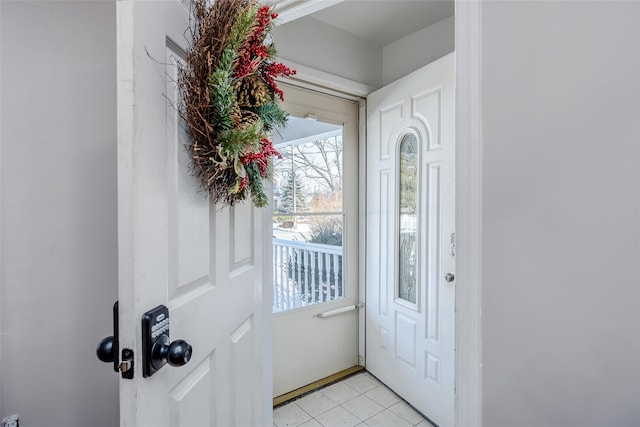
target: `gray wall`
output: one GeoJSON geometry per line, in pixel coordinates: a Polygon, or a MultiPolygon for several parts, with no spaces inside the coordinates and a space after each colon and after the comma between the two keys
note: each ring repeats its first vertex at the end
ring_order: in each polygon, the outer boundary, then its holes
{"type": "Polygon", "coordinates": [[[319,70],[361,83],[377,89],[430,63],[454,50],[454,18],[451,17],[409,35],[401,39],[382,47],[373,46],[350,34],[309,17],[298,19],[275,28],[273,35],[280,57],[319,70]]]}
{"type": "Polygon", "coordinates": [[[383,47],[382,80],[384,86],[454,51],[455,47],[455,18],[452,16],[387,45],[383,47]]]}
{"type": "Polygon", "coordinates": [[[640,2],[485,2],[482,6],[482,94],[484,151],[483,156],[483,277],[482,300],[483,419],[485,427],[640,426],[640,66],[640,2]]]}
{"type": "Polygon", "coordinates": [[[115,2],[38,2],[2,0],[1,6],[1,166],[1,295],[0,416],[19,414],[22,427],[62,427],[113,426],[118,424],[118,399],[117,376],[112,367],[97,360],[94,350],[99,339],[111,333],[111,306],[117,298],[116,171],[116,133],[115,2]]]}
{"type": "Polygon", "coordinates": [[[272,31],[273,39],[277,47],[279,56],[285,59],[345,78],[375,87],[380,87],[382,83],[382,49],[371,45],[350,34],[312,18],[304,17],[277,27],[272,31]]]}

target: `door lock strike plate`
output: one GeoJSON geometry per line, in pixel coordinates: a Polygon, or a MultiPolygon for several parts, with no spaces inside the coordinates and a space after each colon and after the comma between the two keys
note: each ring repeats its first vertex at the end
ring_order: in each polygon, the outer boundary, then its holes
{"type": "Polygon", "coordinates": [[[453,256],[457,255],[456,254],[456,235],[455,233],[451,233],[450,240],[450,249],[449,247],[450,253],[453,256]]]}
{"type": "Polygon", "coordinates": [[[121,373],[122,378],[127,379],[133,379],[134,371],[134,355],[133,350],[126,348],[122,350],[122,354],[121,361],[119,365],[119,369],[121,373]]]}

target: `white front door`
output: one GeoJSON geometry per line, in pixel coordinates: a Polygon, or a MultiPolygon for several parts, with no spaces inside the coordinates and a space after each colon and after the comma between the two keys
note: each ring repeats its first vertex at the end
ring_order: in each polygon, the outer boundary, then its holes
{"type": "Polygon", "coordinates": [[[276,172],[280,175],[278,189],[281,194],[274,206],[273,235],[274,266],[273,325],[274,396],[278,396],[358,364],[358,210],[358,104],[355,102],[283,84],[285,99],[283,107],[291,116],[285,129],[274,133],[274,142],[285,158],[276,166],[276,172]],[[316,315],[340,310],[339,314],[327,317],[316,315]]]}
{"type": "Polygon", "coordinates": [[[261,426],[271,425],[271,359],[265,350],[270,334],[270,288],[263,294],[265,258],[270,258],[269,247],[264,245],[268,213],[245,204],[230,208],[211,205],[190,175],[185,135],[180,126],[175,105],[178,101],[176,64],[185,50],[189,3],[176,0],[161,1],[119,1],[117,5],[118,103],[118,201],[120,352],[132,351],[134,355],[132,379],[120,378],[120,419],[123,426],[148,427],[261,426]],[[176,366],[164,365],[151,376],[145,376],[146,362],[144,336],[158,337],[157,331],[169,333],[168,343],[183,340],[192,346],[190,361],[180,366],[190,355],[182,351],[182,361],[173,358],[176,366]],[[167,312],[157,311],[151,315],[148,334],[142,320],[143,314],[159,306],[166,306],[167,312]]]}
{"type": "Polygon", "coordinates": [[[368,97],[367,149],[366,362],[366,368],[422,413],[441,427],[454,426],[454,328],[455,294],[454,283],[444,278],[454,273],[454,146],[454,53],[439,60],[375,92],[368,97]]]}

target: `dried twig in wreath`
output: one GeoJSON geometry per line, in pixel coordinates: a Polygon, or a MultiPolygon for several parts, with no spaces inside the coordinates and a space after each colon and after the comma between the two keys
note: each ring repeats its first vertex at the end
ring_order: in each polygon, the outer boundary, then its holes
{"type": "Polygon", "coordinates": [[[274,128],[285,124],[287,115],[278,104],[278,99],[283,100],[283,94],[275,82],[276,77],[288,77],[296,72],[273,60],[277,50],[267,37],[277,15],[267,6],[260,6],[256,0],[218,0],[214,2],[195,0],[193,24],[191,28],[192,42],[186,58],[186,63],[179,68],[179,88],[184,102],[180,112],[190,139],[189,147],[192,159],[193,173],[209,196],[212,203],[222,202],[231,205],[250,197],[256,206],[262,207],[269,203],[263,187],[263,179],[271,179],[273,157],[281,156],[273,147],[269,134],[274,128]]]}

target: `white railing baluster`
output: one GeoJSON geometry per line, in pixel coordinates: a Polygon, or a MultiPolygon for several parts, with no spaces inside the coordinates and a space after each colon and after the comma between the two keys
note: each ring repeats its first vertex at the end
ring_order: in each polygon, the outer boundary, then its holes
{"type": "Polygon", "coordinates": [[[320,244],[290,241],[279,239],[273,239],[273,260],[274,264],[273,281],[273,313],[284,311],[316,303],[342,298],[344,294],[342,280],[340,276],[342,258],[342,247],[320,244]]]}
{"type": "Polygon", "coordinates": [[[295,265],[293,261],[293,255],[294,251],[291,247],[287,248],[288,253],[287,262],[288,262],[287,267],[287,282],[289,293],[289,305],[290,309],[297,307],[295,297],[293,286],[295,274],[295,265]]]}
{"type": "Polygon", "coordinates": [[[285,301],[284,286],[282,275],[282,266],[283,258],[282,251],[283,247],[277,246],[277,254],[278,258],[275,266],[274,267],[277,271],[278,279],[277,277],[278,283],[279,303],[278,307],[279,311],[283,310],[285,301]]]}
{"type": "Polygon", "coordinates": [[[303,249],[302,269],[302,278],[301,282],[303,286],[303,289],[301,297],[303,301],[304,305],[306,305],[310,302],[308,298],[309,296],[308,270],[308,251],[303,249]]]}
{"type": "Polygon", "coordinates": [[[325,288],[324,283],[324,278],[327,277],[325,271],[325,262],[324,262],[326,255],[325,253],[320,253],[319,256],[319,271],[320,277],[318,295],[318,301],[323,301],[324,289],[325,288]]]}
{"type": "Polygon", "coordinates": [[[308,261],[308,252],[306,249],[301,251],[302,253],[302,277],[301,281],[302,287],[301,299],[302,299],[304,305],[307,305],[309,302],[308,296],[309,292],[308,287],[308,269],[307,265],[308,261]]]}
{"type": "Polygon", "coordinates": [[[341,269],[342,257],[340,256],[337,257],[338,265],[337,271],[338,283],[338,298],[342,298],[344,295],[344,285],[342,282],[342,267],[341,269]]]}
{"type": "Polygon", "coordinates": [[[331,254],[323,254],[323,271],[324,277],[322,293],[322,301],[326,301],[330,300],[330,285],[331,281],[330,268],[330,260],[331,254]]]}
{"type": "Polygon", "coordinates": [[[275,304],[277,304],[274,311],[282,311],[282,290],[283,292],[282,285],[280,274],[280,256],[281,247],[275,244],[273,249],[275,261],[274,262],[274,271],[275,281],[274,286],[277,290],[277,294],[274,298],[275,304]]]}
{"type": "Polygon", "coordinates": [[[311,304],[316,303],[317,298],[316,293],[317,288],[316,277],[316,268],[315,270],[316,258],[317,252],[310,252],[309,256],[310,260],[310,266],[311,270],[310,273],[311,283],[310,292],[312,293],[311,300],[311,304]]]}
{"type": "Polygon", "coordinates": [[[302,294],[301,270],[300,258],[301,259],[300,249],[295,249],[295,255],[294,259],[295,271],[296,271],[294,284],[295,294],[296,307],[302,306],[301,294],[302,294]]]}
{"type": "Polygon", "coordinates": [[[318,290],[318,274],[319,276],[317,265],[318,259],[320,255],[317,251],[312,251],[310,255],[311,259],[311,282],[312,284],[310,292],[312,293],[312,303],[316,303],[319,302],[317,288],[318,290]]]}
{"type": "Polygon", "coordinates": [[[329,279],[330,284],[328,290],[328,296],[329,300],[333,300],[335,297],[335,279],[334,275],[335,267],[335,258],[333,254],[329,256],[329,264],[330,266],[328,271],[329,279]]]}
{"type": "Polygon", "coordinates": [[[278,271],[278,287],[280,298],[278,307],[278,311],[282,311],[286,306],[286,299],[287,297],[285,293],[283,277],[282,276],[282,269],[284,257],[283,252],[284,248],[281,246],[277,246],[278,250],[278,260],[275,267],[278,271]]]}
{"type": "Polygon", "coordinates": [[[272,311],[274,312],[279,311],[279,307],[280,307],[278,299],[279,287],[279,282],[277,276],[277,264],[278,266],[277,257],[277,251],[278,247],[273,243],[272,247],[274,259],[273,278],[273,307],[272,311]]]}
{"type": "Polygon", "coordinates": [[[325,279],[322,292],[323,296],[323,301],[330,301],[331,299],[330,293],[331,281],[331,254],[324,254],[324,269],[325,279]]]}
{"type": "Polygon", "coordinates": [[[293,297],[291,287],[291,283],[290,279],[289,270],[291,267],[291,248],[287,247],[284,248],[285,252],[283,270],[283,283],[286,289],[286,303],[284,309],[291,309],[293,306],[293,297]]]}
{"type": "Polygon", "coordinates": [[[339,276],[338,255],[334,253],[333,258],[333,262],[334,282],[334,286],[333,299],[335,299],[339,298],[339,294],[338,293],[339,287],[338,280],[339,276]]]}

